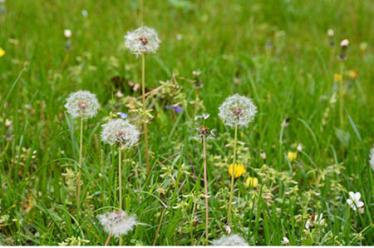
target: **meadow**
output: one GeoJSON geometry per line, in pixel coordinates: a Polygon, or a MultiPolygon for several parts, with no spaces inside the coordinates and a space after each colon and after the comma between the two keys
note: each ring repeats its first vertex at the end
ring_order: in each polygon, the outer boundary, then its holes
{"type": "MultiPolygon", "coordinates": [[[[374,245],[374,132],[374,58],[373,53],[374,1],[328,0],[324,1],[278,0],[189,1],[111,0],[105,1],[73,0],[1,0],[0,8],[0,245],[203,245],[238,244],[261,245],[374,245]],[[69,96],[80,90],[89,91],[97,97],[98,110],[88,118],[75,118],[66,106],[69,96]],[[241,126],[228,124],[220,111],[223,101],[236,94],[243,96],[250,110],[247,122],[241,126]],[[160,42],[153,52],[133,54],[127,42],[129,33],[144,25],[155,30],[160,42]],[[115,126],[105,125],[114,120],[121,120],[131,133],[120,140],[111,140],[115,126]],[[125,235],[114,235],[113,225],[105,226],[106,212],[128,217],[116,230],[125,235]]],[[[144,45],[150,40],[140,40],[144,45]]]]}

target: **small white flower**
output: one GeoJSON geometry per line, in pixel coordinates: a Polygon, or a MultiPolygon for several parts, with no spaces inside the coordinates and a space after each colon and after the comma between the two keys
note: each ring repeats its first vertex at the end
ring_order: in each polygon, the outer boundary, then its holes
{"type": "Polygon", "coordinates": [[[220,238],[213,241],[212,240],[212,245],[217,246],[249,246],[247,242],[241,237],[238,235],[234,234],[229,236],[224,236],[220,238]]]}
{"type": "Polygon", "coordinates": [[[327,34],[329,37],[335,36],[334,35],[334,30],[332,29],[328,29],[327,34]]]}
{"type": "Polygon", "coordinates": [[[359,213],[363,213],[364,211],[364,202],[363,202],[360,200],[361,196],[360,192],[355,192],[357,193],[351,192],[349,192],[349,199],[347,199],[347,203],[354,211],[358,211],[359,213]]]}
{"type": "Polygon", "coordinates": [[[316,226],[323,226],[325,223],[322,212],[321,214],[312,214],[308,220],[306,221],[305,228],[306,230],[310,230],[312,228],[316,226]]]}
{"type": "Polygon", "coordinates": [[[122,235],[126,235],[128,232],[132,230],[137,223],[136,218],[135,216],[131,216],[127,215],[127,213],[121,210],[117,211],[116,211],[103,214],[97,216],[97,218],[104,229],[104,231],[116,237],[118,237],[122,235]]]}
{"type": "Polygon", "coordinates": [[[297,146],[297,150],[298,152],[302,152],[303,149],[303,145],[299,143],[297,146]]]}
{"type": "Polygon", "coordinates": [[[345,39],[341,41],[340,46],[343,47],[347,47],[349,44],[349,40],[347,39],[345,39]]]}
{"type": "Polygon", "coordinates": [[[222,104],[219,108],[219,116],[222,120],[227,126],[234,127],[237,125],[240,127],[244,127],[248,125],[254,118],[257,112],[257,107],[253,103],[251,99],[246,97],[235,94],[235,95],[228,97],[222,104]]]}
{"type": "Polygon", "coordinates": [[[288,238],[287,237],[283,237],[283,238],[281,242],[282,245],[289,245],[290,243],[288,238]]]}
{"type": "Polygon", "coordinates": [[[102,141],[108,144],[113,145],[115,144],[128,148],[134,145],[138,142],[139,138],[139,133],[138,129],[127,121],[122,119],[113,119],[104,124],[103,127],[102,133],[101,135],[102,141]]]}
{"type": "Polygon", "coordinates": [[[88,91],[78,91],[73,93],[68,97],[66,101],[65,108],[66,108],[68,113],[74,118],[91,118],[95,116],[100,106],[96,97],[96,95],[88,91]]]}
{"type": "Polygon", "coordinates": [[[72,31],[69,29],[65,29],[64,31],[64,35],[68,40],[72,35],[72,31]]]}
{"type": "Polygon", "coordinates": [[[129,32],[125,35],[125,46],[134,54],[138,56],[139,55],[147,53],[154,53],[158,50],[160,42],[157,33],[154,29],[144,26],[133,31],[129,32]]]}
{"type": "Polygon", "coordinates": [[[374,145],[370,152],[369,159],[369,163],[372,169],[374,170],[374,145]]]}
{"type": "Polygon", "coordinates": [[[87,17],[88,15],[88,11],[85,9],[84,8],[81,12],[81,14],[83,17],[87,17]]]}
{"type": "Polygon", "coordinates": [[[210,116],[210,115],[206,113],[202,113],[204,114],[198,115],[195,116],[195,120],[203,119],[204,120],[208,119],[210,116]]]}

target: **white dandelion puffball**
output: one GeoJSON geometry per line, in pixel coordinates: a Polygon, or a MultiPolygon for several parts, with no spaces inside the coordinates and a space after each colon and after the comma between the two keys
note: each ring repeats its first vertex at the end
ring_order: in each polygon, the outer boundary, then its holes
{"type": "Polygon", "coordinates": [[[138,142],[139,138],[139,133],[138,129],[127,121],[122,119],[113,119],[104,124],[101,136],[101,137],[103,141],[104,142],[111,145],[119,145],[125,147],[130,147],[134,145],[138,142]]]}
{"type": "Polygon", "coordinates": [[[88,91],[78,91],[73,93],[68,97],[66,101],[65,108],[66,108],[68,113],[74,118],[91,118],[95,116],[100,106],[96,97],[96,95],[88,91]]]}
{"type": "Polygon", "coordinates": [[[65,29],[64,31],[64,35],[68,40],[72,35],[72,31],[69,29],[65,29]]]}
{"type": "Polygon", "coordinates": [[[125,235],[134,228],[135,225],[137,224],[136,217],[127,215],[127,213],[121,210],[118,211],[110,212],[103,214],[97,216],[97,218],[102,226],[103,226],[105,232],[114,236],[117,237],[124,235],[125,235]]]}
{"type": "Polygon", "coordinates": [[[138,56],[139,55],[147,53],[154,53],[158,50],[160,42],[157,33],[154,29],[144,26],[133,31],[129,32],[125,35],[125,46],[134,54],[138,56]]]}
{"type": "Polygon", "coordinates": [[[212,240],[212,245],[217,246],[249,246],[248,244],[243,238],[236,234],[235,234],[228,236],[224,236],[220,238],[213,241],[212,240]]]}
{"type": "Polygon", "coordinates": [[[370,151],[369,159],[369,163],[372,169],[374,170],[374,145],[373,147],[370,151]]]}
{"type": "Polygon", "coordinates": [[[228,97],[222,104],[219,108],[219,116],[226,126],[234,127],[237,125],[240,127],[244,127],[248,125],[254,118],[257,112],[257,108],[254,104],[251,99],[246,97],[235,94],[235,95],[228,97]]]}

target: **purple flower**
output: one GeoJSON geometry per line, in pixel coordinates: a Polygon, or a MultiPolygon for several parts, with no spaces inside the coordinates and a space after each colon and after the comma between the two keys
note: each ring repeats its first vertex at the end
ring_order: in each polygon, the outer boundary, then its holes
{"type": "Polygon", "coordinates": [[[177,105],[168,105],[164,108],[169,109],[171,109],[175,111],[176,113],[180,113],[183,112],[183,108],[177,105]]]}
{"type": "Polygon", "coordinates": [[[118,112],[117,114],[119,118],[120,117],[122,119],[126,119],[128,116],[128,114],[122,112],[118,112]]]}

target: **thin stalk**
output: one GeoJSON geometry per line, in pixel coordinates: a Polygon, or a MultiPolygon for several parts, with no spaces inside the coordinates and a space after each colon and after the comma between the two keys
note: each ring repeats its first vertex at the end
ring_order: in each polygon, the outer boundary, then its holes
{"type": "Polygon", "coordinates": [[[344,75],[343,77],[344,69],[344,62],[341,62],[340,69],[340,73],[342,78],[341,79],[339,83],[339,110],[340,120],[341,128],[343,128],[344,124],[344,75]]]}
{"type": "Polygon", "coordinates": [[[118,195],[119,205],[119,209],[122,210],[122,152],[121,148],[119,148],[118,153],[119,153],[118,158],[118,174],[119,190],[118,195]]]}
{"type": "Polygon", "coordinates": [[[155,246],[156,243],[159,236],[159,234],[163,220],[164,216],[164,212],[166,211],[166,208],[163,208],[161,212],[160,220],[157,228],[154,240],[152,245],[155,246]]]}
{"type": "Polygon", "coordinates": [[[79,160],[77,176],[77,200],[76,198],[77,204],[77,209],[79,214],[80,210],[80,202],[81,184],[81,169],[83,161],[83,118],[81,118],[80,121],[80,143],[79,156],[79,160]]]}
{"type": "MultiPolygon", "coordinates": [[[[234,186],[234,181],[235,167],[234,167],[233,168],[233,170],[231,174],[230,193],[229,203],[228,210],[228,224],[231,225],[232,217],[232,206],[234,186]]],[[[233,163],[233,167],[235,165],[237,157],[237,142],[238,130],[238,126],[236,123],[235,127],[234,142],[234,148],[233,152],[234,154],[233,163]]]]}
{"type": "MultiPolygon", "coordinates": [[[[148,137],[148,130],[147,121],[145,120],[146,116],[145,115],[144,117],[143,126],[144,136],[145,156],[146,163],[146,167],[147,175],[149,175],[151,168],[149,160],[149,156],[148,137]]],[[[141,78],[142,86],[142,97],[143,111],[144,116],[146,113],[147,108],[146,107],[145,88],[145,55],[143,54],[141,55],[142,67],[141,74],[142,74],[141,78]]]]}
{"type": "Polygon", "coordinates": [[[109,243],[111,239],[112,235],[110,232],[105,242],[104,246],[108,246],[109,243]]]}
{"type": "Polygon", "coordinates": [[[204,178],[205,196],[205,228],[206,244],[208,244],[208,240],[209,234],[208,235],[209,218],[209,214],[208,189],[207,169],[207,164],[206,145],[206,136],[204,135],[202,136],[203,150],[203,154],[204,178]]]}

